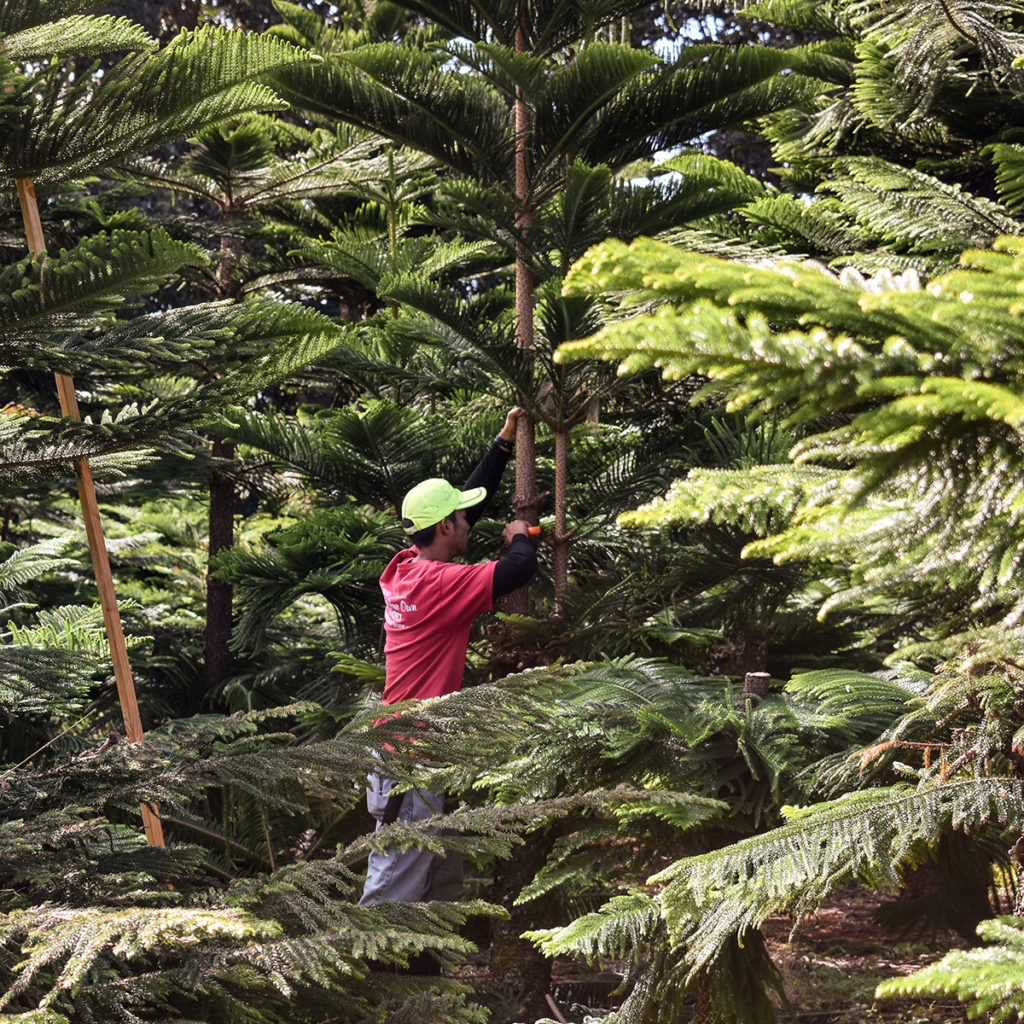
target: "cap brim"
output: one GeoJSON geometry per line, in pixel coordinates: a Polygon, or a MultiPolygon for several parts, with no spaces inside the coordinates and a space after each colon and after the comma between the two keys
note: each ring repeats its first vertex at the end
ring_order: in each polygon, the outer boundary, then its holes
{"type": "Polygon", "coordinates": [[[461,492],[461,499],[459,503],[456,507],[456,510],[469,508],[475,506],[485,499],[487,491],[485,487],[475,487],[461,492]]]}

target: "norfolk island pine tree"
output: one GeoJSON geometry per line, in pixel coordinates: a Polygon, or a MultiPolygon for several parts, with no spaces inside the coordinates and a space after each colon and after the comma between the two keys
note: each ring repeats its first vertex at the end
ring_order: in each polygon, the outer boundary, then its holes
{"type": "MultiPolygon", "coordinates": [[[[515,264],[517,305],[496,323],[453,295],[439,295],[434,283],[407,276],[382,282],[384,293],[406,310],[421,310],[409,329],[434,344],[457,345],[472,388],[497,390],[507,400],[518,400],[551,428],[555,438],[554,585],[559,604],[565,599],[569,536],[565,518],[568,430],[594,410],[602,396],[618,390],[614,377],[594,367],[566,378],[550,361],[550,352],[567,334],[590,330],[596,310],[561,300],[557,278],[590,240],[610,233],[628,235],[700,218],[735,201],[728,184],[745,196],[754,185],[736,175],[718,195],[707,196],[707,170],[696,164],[683,184],[630,185],[616,180],[614,172],[662,145],[699,135],[705,126],[765,109],[801,87],[798,77],[765,90],[758,86],[775,59],[768,53],[735,53],[705,74],[667,68],[654,89],[645,76],[656,62],[629,47],[592,43],[558,74],[556,58],[571,38],[584,38],[612,12],[595,6],[566,19],[553,8],[517,35],[514,6],[408,8],[433,17],[448,34],[481,41],[479,45],[450,44],[453,55],[476,74],[452,75],[442,63],[445,53],[381,43],[345,51],[319,37],[313,19],[297,7],[281,5],[292,26],[285,37],[309,44],[325,56],[324,75],[279,79],[295,106],[316,117],[351,119],[432,156],[455,175],[443,222],[496,248],[496,266],[515,264]],[[553,331],[547,336],[534,330],[535,281],[555,285],[543,293],[553,331]],[[629,105],[650,96],[660,112],[638,138],[629,105]],[[697,100],[696,93],[716,76],[727,97],[718,105],[697,100]],[[494,47],[481,40],[493,31],[494,47]]],[[[518,511],[530,515],[536,490],[534,446],[527,441],[520,456],[528,484],[517,483],[518,511]]],[[[474,304],[483,312],[495,300],[483,297],[474,304]]]]}
{"type": "MultiPolygon", "coordinates": [[[[313,118],[342,119],[381,133],[434,159],[447,173],[443,183],[451,197],[442,210],[445,224],[491,245],[495,269],[515,267],[515,304],[500,332],[488,335],[486,321],[468,324],[453,296],[440,303],[433,287],[406,276],[381,285],[403,305],[439,322],[435,342],[457,330],[453,343],[496,380],[492,385],[502,400],[515,399],[551,429],[556,441],[556,466],[563,466],[569,430],[587,416],[612,381],[566,378],[550,361],[550,353],[562,337],[536,339],[535,312],[543,282],[557,279],[589,242],[610,234],[628,238],[699,218],[727,206],[736,196],[719,194],[700,204],[703,181],[645,187],[617,179],[618,172],[655,152],[691,141],[708,128],[773,108],[803,88],[798,75],[763,88],[776,59],[769,51],[737,52],[702,70],[661,65],[649,52],[594,41],[599,26],[628,14],[633,4],[594,3],[567,10],[561,4],[520,9],[512,4],[397,4],[439,27],[448,44],[397,46],[378,41],[342,51],[324,50],[321,71],[308,76],[290,73],[275,80],[297,108],[313,118]]],[[[529,519],[537,516],[534,441],[527,430],[517,460],[516,508],[529,519]]],[[[553,547],[556,592],[564,590],[568,547],[564,517],[565,471],[556,472],[553,547]]],[[[286,36],[316,48],[307,13],[283,3],[278,9],[293,22],[286,36]]],[[[585,331],[594,310],[566,308],[551,318],[585,331]]],[[[555,289],[546,301],[559,305],[555,289]]]]}

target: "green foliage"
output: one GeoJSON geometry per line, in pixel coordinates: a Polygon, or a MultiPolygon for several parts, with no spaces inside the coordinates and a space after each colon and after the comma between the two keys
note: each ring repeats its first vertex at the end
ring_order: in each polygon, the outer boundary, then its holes
{"type": "MultiPolygon", "coordinates": [[[[167,272],[162,249],[176,244],[159,234],[155,235],[156,258],[147,261],[149,238],[128,240],[121,275],[112,270],[102,283],[78,274],[82,264],[69,257],[69,273],[62,278],[56,265],[53,277],[63,286],[54,309],[46,304],[45,294],[27,288],[8,318],[10,340],[28,342],[21,351],[13,350],[10,355],[34,364],[39,351],[45,368],[67,370],[109,337],[114,353],[132,350],[137,358],[142,345],[149,347],[152,362],[162,361],[177,348],[180,363],[167,366],[167,377],[184,376],[213,340],[260,341],[263,353],[246,363],[192,388],[173,388],[167,398],[139,401],[102,414],[101,423],[72,424],[27,415],[6,417],[1,427],[6,444],[0,463],[0,477],[24,479],[25,472],[60,471],[70,460],[93,457],[161,440],[171,442],[174,432],[213,419],[219,411],[258,390],[271,385],[336,348],[346,333],[318,313],[299,307],[253,299],[244,304],[194,307],[186,314],[154,314],[104,334],[90,333],[87,351],[78,350],[74,357],[38,343],[42,331],[68,322],[79,307],[88,315],[94,301],[110,301],[112,289],[167,272]]],[[[81,335],[71,334],[72,348],[76,348],[81,335]]],[[[110,316],[105,309],[99,316],[100,325],[110,316]]]]}
{"type": "MultiPolygon", "coordinates": [[[[1011,104],[1020,83],[1012,64],[1022,48],[1014,8],[998,4],[939,4],[918,0],[889,4],[845,0],[823,11],[807,2],[757,4],[750,8],[751,14],[815,32],[828,38],[835,60],[832,66],[819,61],[812,68],[823,78],[818,101],[771,118],[767,131],[778,147],[776,156],[791,159],[800,170],[826,166],[829,157],[845,152],[899,153],[906,165],[917,157],[977,163],[977,141],[1002,128],[1000,109],[1011,104]]],[[[804,66],[805,53],[798,48],[793,55],[796,68],[804,66]]]]}
{"type": "MultiPolygon", "coordinates": [[[[5,609],[0,861],[5,865],[0,971],[10,1020],[483,1020],[465,986],[377,972],[428,948],[447,961],[467,954],[466,915],[500,913],[487,905],[357,907],[359,858],[393,843],[497,858],[542,834],[552,853],[513,909],[556,906],[567,924],[531,931],[545,951],[630,962],[635,982],[615,1020],[683,1020],[695,995],[723,1022],[770,1020],[771,968],[756,928],[768,913],[807,910],[850,879],[892,888],[955,828],[1006,846],[1002,826],[1020,830],[1019,525],[1018,248],[1017,216],[1020,192],[1014,121],[1016,14],[993,5],[769,1],[750,10],[823,37],[792,48],[685,46],[670,61],[593,35],[625,12],[619,0],[533,4],[520,53],[514,3],[341,3],[331,24],[304,6],[278,4],[287,24],[261,40],[204,28],[162,48],[125,21],[74,17],[82,4],[19,1],[0,10],[9,61],[0,71],[6,172],[61,184],[98,172],[133,184],[50,199],[52,252],[0,270],[0,355],[17,401],[0,418],[3,480],[39,493],[77,457],[96,458],[147,717],[156,725],[142,745],[100,746],[113,705],[88,586],[62,556],[67,503],[49,498],[20,519],[4,511],[0,589],[5,609]],[[468,681],[489,680],[513,666],[581,656],[405,710],[423,724],[413,754],[361,699],[380,679],[376,575],[399,541],[391,511],[419,477],[463,475],[513,400],[538,421],[539,487],[560,491],[560,444],[573,429],[556,543],[573,542],[572,573],[549,620],[545,575],[533,586],[537,614],[506,617],[471,649],[468,681]],[[235,676],[210,688],[196,653],[207,580],[197,480],[231,472],[240,540],[212,564],[235,589],[235,676]],[[431,830],[398,824],[371,838],[357,810],[370,749],[390,736],[389,768],[406,788],[430,776],[465,801],[431,830]],[[661,153],[765,114],[786,192],[703,152],[661,153]],[[745,631],[765,637],[772,671],[820,666],[756,701],[708,669],[743,675],[745,631]],[[73,428],[36,397],[41,370],[73,372],[90,422],[73,428]],[[534,349],[517,349],[509,266],[519,256],[536,280],[534,349]],[[529,194],[513,203],[516,90],[531,111],[529,194]],[[140,799],[158,804],[171,845],[149,850],[134,827],[140,799]],[[205,428],[236,448],[235,461],[207,459],[192,434],[205,428]],[[942,671],[866,672],[894,650],[942,671]],[[165,309],[191,294],[288,296],[165,309]],[[303,125],[265,115],[286,91],[303,125]],[[699,419],[686,407],[696,394],[729,403],[699,419]],[[823,264],[775,261],[785,249],[817,257],[823,264]],[[360,319],[344,329],[307,306],[360,319]],[[682,859],[650,885],[666,849],[682,859]],[[185,132],[196,142],[148,152],[185,132]],[[226,705],[234,717],[186,717],[226,705]],[[157,467],[142,446],[171,455],[157,467]]],[[[497,550],[496,529],[481,524],[478,552],[497,550]]]]}
{"type": "Polygon", "coordinates": [[[1020,918],[1002,917],[979,924],[978,935],[987,945],[982,948],[949,952],[939,962],[902,978],[894,978],[881,984],[875,993],[880,999],[912,995],[953,995],[962,1002],[969,1004],[968,1012],[972,1017],[987,1014],[994,1024],[1019,1020],[1024,1008],[1022,993],[1024,989],[1020,966],[1024,940],[1020,918]]]}
{"type": "Polygon", "coordinates": [[[1020,221],[1008,216],[1004,209],[986,198],[972,195],[956,184],[947,184],[930,175],[869,158],[849,158],[835,163],[840,176],[821,185],[822,191],[840,196],[843,209],[851,211],[859,224],[874,236],[879,244],[895,254],[912,253],[927,256],[941,254],[950,257],[964,249],[991,245],[1000,234],[1020,234],[1020,221]]]}
{"type": "Polygon", "coordinates": [[[11,0],[4,5],[0,16],[0,34],[6,35],[33,27],[39,26],[94,8],[95,4],[90,0],[11,0]]]}
{"type": "Polygon", "coordinates": [[[791,822],[777,830],[718,851],[678,861],[655,879],[666,884],[662,899],[666,921],[674,938],[686,942],[691,971],[711,962],[731,936],[759,926],[771,914],[781,912],[801,913],[816,907],[827,894],[860,879],[876,887],[899,885],[901,867],[914,863],[937,834],[945,828],[972,830],[991,819],[1019,827],[1019,784],[1007,779],[968,778],[935,785],[870,790],[791,812],[791,822]]]}
{"type": "Polygon", "coordinates": [[[106,642],[99,610],[81,606],[40,609],[29,619],[31,589],[27,585],[47,573],[64,566],[69,560],[67,540],[57,538],[13,551],[0,565],[0,614],[7,616],[6,631],[0,634],[0,667],[2,674],[0,697],[7,728],[21,716],[79,715],[87,700],[87,695],[106,652],[106,642]]]}
{"type": "Polygon", "coordinates": [[[22,585],[39,575],[62,564],[61,554],[67,548],[67,542],[62,540],[51,540],[34,546],[13,552],[0,566],[0,592],[5,598],[16,597],[22,585]]]}
{"type": "Polygon", "coordinates": [[[195,290],[212,298],[237,298],[254,294],[270,294],[325,308],[368,301],[367,291],[343,281],[335,270],[309,267],[308,252],[312,242],[342,228],[382,177],[391,172],[414,174],[416,162],[399,157],[397,163],[386,145],[362,132],[346,128],[312,130],[265,115],[252,114],[205,128],[185,151],[173,157],[129,156],[107,170],[119,178],[156,191],[173,205],[162,210],[162,220],[177,237],[189,239],[209,250],[208,267],[190,273],[195,290]],[[195,219],[182,217],[175,208],[181,203],[194,211],[195,219]],[[217,222],[212,238],[204,229],[207,217],[217,222]]]}
{"type": "MultiPolygon", "coordinates": [[[[187,263],[202,263],[203,255],[194,248],[174,241],[161,231],[140,233],[120,231],[87,239],[73,250],[57,253],[44,262],[42,258],[27,258],[2,269],[0,280],[3,295],[0,318],[5,330],[2,355],[7,365],[34,364],[54,372],[70,372],[95,358],[102,360],[107,353],[94,337],[95,328],[114,325],[113,307],[129,293],[136,296],[152,290],[187,263]],[[63,334],[64,346],[51,344],[54,333],[63,334]]],[[[114,347],[108,358],[122,363],[129,352],[128,345],[141,340],[136,324],[121,348],[114,347]]]]}
{"type": "Polygon", "coordinates": [[[753,534],[761,536],[774,533],[791,523],[795,514],[835,494],[836,487],[844,480],[841,473],[817,466],[762,465],[743,470],[693,470],[685,480],[675,482],[664,496],[619,517],[623,525],[634,527],[712,523],[719,525],[741,527],[753,534]]]}
{"type": "Polygon", "coordinates": [[[563,353],[620,359],[620,371],[634,371],[657,365],[668,378],[697,372],[711,379],[703,393],[727,396],[730,407],[769,411],[793,402],[788,422],[803,423],[843,413],[839,426],[806,437],[792,449],[795,460],[846,467],[830,493],[804,491],[799,508],[787,497],[792,527],[748,551],[777,559],[821,557],[826,551],[856,558],[871,582],[850,592],[855,600],[907,587],[912,565],[918,588],[974,593],[967,605],[1012,618],[1018,606],[1012,582],[1020,530],[1013,504],[1004,497],[1012,490],[1016,463],[1010,436],[1017,421],[1016,364],[1012,357],[1019,262],[1016,241],[1006,238],[995,251],[964,254],[963,267],[923,288],[865,290],[852,278],[834,277],[815,265],[785,264],[772,268],[750,267],[708,257],[688,256],[653,242],[607,243],[579,265],[567,285],[592,290],[598,286],[673,305],[611,324],[591,340],[565,345],[563,353]],[[836,524],[850,515],[841,534],[856,544],[836,547],[836,524]],[[969,435],[974,471],[959,470],[969,435]],[[899,563],[892,564],[892,543],[897,531],[902,538],[899,563]],[[941,552],[969,551],[969,557],[945,558],[941,552]]]}
{"type": "MultiPolygon", "coordinates": [[[[466,9],[457,16],[444,5],[407,5],[453,33],[444,50],[381,43],[360,45],[352,38],[341,51],[308,36],[308,45],[325,57],[321,65],[292,67],[274,79],[294,103],[317,118],[340,118],[427,154],[455,172],[456,180],[443,182],[457,204],[459,230],[485,233],[511,256],[516,247],[516,215],[507,198],[514,185],[515,130],[511,99],[517,93],[530,111],[531,185],[527,205],[542,214],[530,228],[530,261],[545,264],[556,251],[567,262],[544,268],[538,279],[558,273],[599,233],[631,237],[726,208],[730,191],[756,192],[759,185],[722,165],[713,172],[722,194],[711,193],[707,181],[710,161],[695,156],[656,172],[677,171],[685,180],[651,187],[635,182],[617,184],[613,203],[595,201],[603,190],[592,175],[616,174],[634,162],[698,138],[702,133],[795,100],[809,85],[800,75],[777,75],[786,64],[785,56],[766,48],[687,48],[674,65],[630,47],[593,42],[588,33],[615,10],[609,2],[598,14],[577,6],[570,12],[551,9],[552,33],[544,31],[545,14],[532,9],[524,51],[514,51],[514,11],[507,5],[466,9]],[[572,32],[587,44],[575,47],[570,61],[556,55],[572,32]],[[541,212],[549,202],[561,208],[562,217],[541,212]]],[[[303,16],[297,8],[281,6],[295,33],[303,16]]]]}
{"type": "MultiPolygon", "coordinates": [[[[565,927],[534,931],[528,934],[550,956],[564,955],[581,956],[595,963],[606,957],[627,959],[643,972],[619,1008],[604,1018],[618,1024],[649,1020],[681,1022],[692,1019],[691,1000],[701,983],[686,975],[685,951],[669,940],[656,896],[635,892],[609,900],[598,912],[583,915],[565,927]]],[[[773,988],[784,1004],[788,1003],[759,933],[748,933],[741,942],[730,943],[718,956],[716,974],[701,979],[707,986],[709,1003],[717,1021],[775,1022],[775,1011],[765,992],[773,988]]]]}
{"type": "Polygon", "coordinates": [[[359,650],[359,640],[376,634],[380,617],[376,605],[379,594],[378,580],[394,549],[395,527],[390,515],[387,521],[343,509],[323,510],[289,526],[265,534],[259,552],[236,547],[224,552],[215,562],[218,577],[233,584],[244,609],[235,627],[234,643],[241,651],[252,653],[273,639],[272,621],[303,595],[315,594],[324,597],[334,609],[339,639],[349,651],[359,650]]]}
{"type": "Polygon", "coordinates": [[[127,50],[148,50],[156,48],[156,43],[141,27],[126,19],[107,16],[72,16],[41,25],[34,25],[12,33],[2,33],[7,57],[16,62],[36,61],[44,58],[57,59],[72,56],[80,57],[127,50]]]}
{"type": "Polygon", "coordinates": [[[923,622],[937,634],[965,629],[946,645],[914,644],[914,656],[969,651],[969,664],[946,663],[944,676],[923,676],[920,688],[851,673],[799,676],[790,690],[825,712],[838,712],[865,748],[845,754],[846,767],[827,757],[811,770],[820,786],[838,798],[792,814],[789,825],[720,850],[684,859],[651,881],[664,884],[662,913],[692,980],[772,913],[813,910],[833,887],[857,881],[874,888],[898,887],[904,870],[921,862],[938,837],[957,829],[974,834],[994,823],[1011,834],[1020,830],[1019,790],[1012,736],[1019,725],[1010,646],[990,645],[977,620],[1010,626],[1017,616],[1014,558],[1020,535],[1011,512],[1018,468],[1012,457],[1019,372],[1012,352],[1019,277],[1016,239],[1001,239],[994,250],[964,253],[962,268],[921,287],[914,275],[881,275],[872,282],[849,270],[835,277],[817,264],[746,265],[671,249],[653,242],[605,243],[573,270],[566,287],[620,294],[623,316],[591,339],[564,346],[562,353],[617,359],[624,373],[656,367],[670,379],[699,373],[707,381],[701,394],[765,416],[786,407],[789,426],[813,430],[790,451],[797,465],[694,473],[659,501],[625,518],[633,526],[698,526],[709,520],[759,536],[744,550],[747,557],[826,559],[855,568],[853,584],[841,599],[865,609],[900,596],[902,623],[923,622]],[[908,773],[920,779],[914,788],[874,788],[908,773]],[[986,768],[970,778],[963,769],[981,757],[986,768]],[[961,615],[960,594],[975,601],[970,615],[961,615]],[[972,451],[972,470],[959,460],[964,444],[972,451]]]}
{"type": "Polygon", "coordinates": [[[296,125],[286,125],[268,115],[251,115],[234,119],[229,125],[218,124],[204,128],[196,137],[194,148],[175,161],[162,161],[152,158],[128,159],[121,166],[134,180],[208,199],[215,204],[229,207],[233,214],[261,208],[271,208],[286,201],[318,197],[356,188],[361,184],[376,182],[387,169],[387,159],[380,155],[380,143],[375,140],[338,138],[324,131],[307,131],[296,125]],[[286,157],[274,150],[284,143],[295,152],[286,157]]]}
{"type": "MultiPolygon", "coordinates": [[[[608,815],[621,821],[623,836],[635,832],[641,808],[691,805],[690,827],[716,806],[677,794],[626,786],[457,810],[425,827],[396,823],[377,836],[355,839],[326,858],[309,857],[310,841],[299,835],[316,803],[342,811],[359,803],[362,791],[342,781],[357,777],[378,737],[360,725],[327,742],[302,742],[275,727],[315,709],[298,707],[269,714],[178,723],[148,734],[144,745],[120,744],[12,777],[3,792],[7,816],[0,827],[7,877],[19,879],[18,894],[7,901],[6,934],[27,947],[28,957],[0,959],[0,969],[11,971],[8,1007],[52,1007],[90,1021],[131,1006],[148,1013],[173,1005],[187,1006],[196,1019],[244,1019],[254,989],[269,1020],[289,1005],[314,1011],[328,999],[359,1013],[398,997],[415,1019],[437,1019],[415,1008],[414,989],[382,990],[364,960],[403,960],[424,948],[449,956],[471,948],[454,933],[469,913],[495,912],[481,904],[357,908],[351,867],[368,848],[396,844],[507,856],[524,834],[553,818],[608,815]],[[103,819],[99,806],[127,813],[139,798],[157,801],[172,843],[166,851],[146,847],[136,832],[103,819]],[[221,824],[196,812],[220,791],[237,812],[221,824]],[[211,889],[208,879],[228,869],[237,881],[211,889]],[[206,845],[188,848],[173,843],[178,833],[206,845]],[[65,905],[37,904],[32,895],[38,891],[65,905]],[[237,814],[243,796],[257,814],[237,814]],[[109,985],[111,975],[131,980],[131,985],[109,985]],[[63,839],[53,846],[58,825],[63,839]],[[173,892],[160,884],[173,879],[173,892]]],[[[556,701],[537,703],[522,680],[502,691],[472,690],[415,710],[425,724],[415,753],[435,753],[430,774],[445,768],[462,776],[493,753],[480,736],[456,728],[479,705],[497,711],[491,735],[509,743],[535,743],[531,725],[559,711],[556,701]]],[[[466,989],[452,981],[436,991],[452,1004],[446,1019],[471,1020],[480,1012],[464,1001],[466,989]]],[[[388,769],[410,785],[420,781],[424,760],[396,750],[388,769]]]]}
{"type": "Polygon", "coordinates": [[[857,739],[870,740],[880,735],[894,722],[910,714],[912,707],[924,704],[924,696],[919,685],[915,686],[912,680],[899,677],[891,678],[839,669],[829,669],[796,674],[787,685],[786,691],[800,701],[812,706],[823,716],[835,716],[857,739]]]}
{"type": "MultiPolygon", "coordinates": [[[[852,27],[866,43],[878,46],[877,58],[891,78],[886,98],[894,108],[889,120],[895,126],[921,119],[947,86],[966,76],[964,70],[956,68],[957,58],[980,78],[992,78],[997,87],[1024,46],[1011,9],[995,3],[945,5],[907,0],[897,3],[848,3],[844,5],[852,27]]],[[[871,98],[882,99],[873,89],[871,98]]]]}
{"type": "MultiPolygon", "coordinates": [[[[482,905],[358,908],[351,866],[374,840],[361,838],[327,856],[310,857],[314,844],[305,833],[314,804],[342,813],[361,801],[361,790],[341,782],[362,774],[373,738],[360,730],[334,741],[302,743],[276,727],[313,711],[309,706],[270,715],[177,722],[167,730],[150,732],[144,745],[118,744],[6,776],[0,813],[0,840],[8,885],[2,927],[8,944],[0,962],[7,987],[6,1008],[50,1007],[89,1022],[123,1012],[168,1013],[174,1005],[198,1020],[273,1020],[286,1013],[315,1014],[332,1001],[360,1014],[391,998],[415,1002],[416,986],[384,992],[363,961],[402,961],[424,949],[465,952],[471,946],[454,933],[470,913],[492,912],[482,905]],[[111,817],[132,813],[140,798],[157,798],[171,844],[166,848],[148,847],[136,828],[116,824],[111,817]],[[217,822],[201,812],[221,802],[250,814],[217,822]],[[207,847],[181,845],[176,835],[203,842],[207,847]],[[260,992],[258,1013],[251,992],[260,992]],[[213,884],[218,875],[231,884],[213,884]]],[[[507,851],[526,818],[538,823],[549,811],[533,808],[510,812],[505,822],[463,816],[464,845],[507,851]]],[[[480,1012],[465,1001],[466,987],[451,981],[437,990],[448,1019],[476,1020],[480,1012]]],[[[399,825],[393,841],[434,846],[438,840],[420,827],[399,825]]]]}
{"type": "MultiPolygon", "coordinates": [[[[6,118],[7,128],[0,146],[0,178],[9,190],[15,178],[30,178],[40,181],[68,181],[120,158],[194,132],[208,124],[259,109],[280,108],[278,97],[260,79],[293,63],[310,60],[305,54],[281,40],[244,35],[208,27],[182,34],[164,48],[122,58],[101,76],[78,76],[55,60],[36,76],[21,79],[10,102],[20,103],[28,99],[33,89],[42,90],[38,100],[6,118]]],[[[92,38],[101,26],[96,26],[88,34],[80,26],[78,38],[85,53],[92,47],[92,38]]],[[[117,22],[123,45],[139,42],[117,22]]]]}
{"type": "Polygon", "coordinates": [[[114,910],[93,907],[71,911],[60,908],[31,914],[31,924],[27,926],[24,913],[19,912],[9,915],[0,932],[0,940],[9,941],[16,936],[31,936],[30,943],[23,951],[28,956],[18,969],[18,981],[6,992],[5,1003],[9,1006],[38,983],[40,974],[48,973],[61,961],[66,961],[53,980],[54,992],[43,999],[43,1006],[52,1003],[60,994],[62,1001],[73,1000],[89,977],[100,971],[98,961],[113,954],[129,965],[134,961],[152,962],[155,954],[178,959],[187,948],[202,942],[246,939],[271,940],[279,934],[279,927],[248,920],[237,914],[171,908],[114,910]]]}

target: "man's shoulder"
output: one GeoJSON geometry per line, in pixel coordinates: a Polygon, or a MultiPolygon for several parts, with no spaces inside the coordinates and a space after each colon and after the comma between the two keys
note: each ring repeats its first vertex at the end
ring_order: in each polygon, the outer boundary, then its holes
{"type": "Polygon", "coordinates": [[[442,575],[448,578],[460,580],[492,574],[496,562],[492,561],[466,564],[454,562],[437,563],[442,567],[440,571],[442,575]]]}
{"type": "Polygon", "coordinates": [[[446,562],[435,561],[430,563],[416,563],[416,569],[407,575],[405,592],[430,596],[436,610],[457,615],[464,614],[467,604],[477,607],[482,595],[490,596],[494,575],[495,562],[472,563],[446,562]]]}
{"type": "Polygon", "coordinates": [[[461,585],[478,578],[491,578],[496,562],[492,561],[468,564],[457,562],[431,561],[409,563],[403,574],[410,582],[415,581],[420,583],[446,585],[461,585]]]}
{"type": "Polygon", "coordinates": [[[407,567],[418,554],[418,549],[414,546],[396,553],[385,568],[380,578],[382,588],[392,585],[398,580],[400,573],[404,573],[407,567]]]}
{"type": "Polygon", "coordinates": [[[466,582],[477,577],[488,578],[492,575],[496,564],[494,560],[469,564],[432,560],[416,560],[416,549],[412,548],[402,552],[395,556],[381,577],[380,581],[382,588],[386,590],[398,587],[425,584],[466,582]]]}

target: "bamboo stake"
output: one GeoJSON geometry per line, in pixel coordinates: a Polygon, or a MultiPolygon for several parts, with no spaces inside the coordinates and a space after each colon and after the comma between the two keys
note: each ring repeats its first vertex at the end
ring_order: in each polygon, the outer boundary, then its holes
{"type": "MultiPolygon", "coordinates": [[[[143,734],[136,693],[120,616],[90,464],[86,458],[74,461],[78,489],[86,530],[127,737],[132,742],[141,741],[143,734]]],[[[17,179],[16,184],[30,253],[35,256],[45,251],[46,247],[32,179],[17,179]]],[[[75,421],[81,421],[73,380],[69,376],[59,373],[54,375],[63,415],[75,421]]],[[[144,803],[140,806],[148,844],[158,846],[165,846],[161,822],[153,805],[144,803]]]]}

